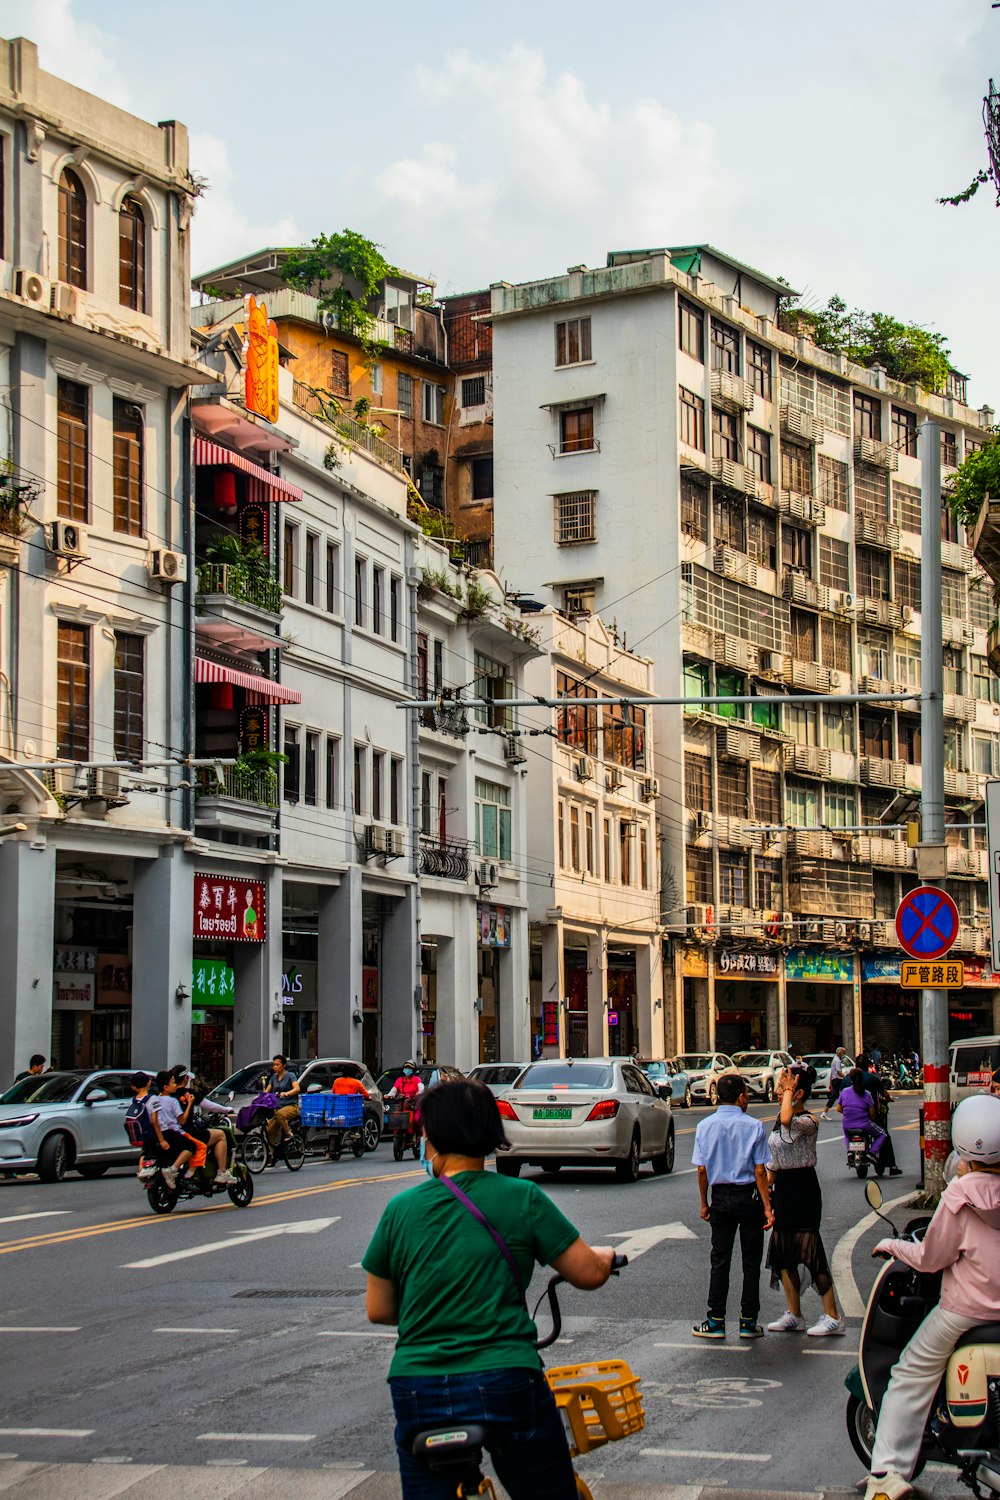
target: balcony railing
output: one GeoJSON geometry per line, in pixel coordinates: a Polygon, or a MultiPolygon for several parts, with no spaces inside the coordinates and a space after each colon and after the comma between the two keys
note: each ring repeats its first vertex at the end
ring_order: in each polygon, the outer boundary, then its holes
{"type": "Polygon", "coordinates": [[[334,398],[324,399],[308,386],[296,381],[293,385],[293,396],[295,404],[302,410],[325,424],[343,440],[367,454],[374,459],[401,474],[405,472],[401,451],[383,438],[371,427],[351,416],[337,411],[334,398]]]}
{"type": "Polygon", "coordinates": [[[420,843],[419,870],[420,874],[433,877],[464,881],[468,879],[470,868],[469,852],[466,846],[452,842],[441,842],[422,836],[420,843]]]}
{"type": "Polygon", "coordinates": [[[222,595],[273,615],[280,615],[282,607],[282,586],[275,576],[259,573],[242,563],[201,563],[198,568],[198,594],[203,595],[222,595]]]}
{"type": "Polygon", "coordinates": [[[790,436],[812,443],[822,443],[825,434],[823,422],[806,409],[794,405],[783,403],[780,408],[780,419],[782,430],[790,436]]]}
{"type": "Polygon", "coordinates": [[[198,771],[197,794],[199,798],[217,798],[226,797],[261,808],[277,809],[279,800],[279,778],[276,772],[268,770],[250,770],[238,765],[219,767],[222,772],[221,782],[216,771],[205,768],[198,771]]]}

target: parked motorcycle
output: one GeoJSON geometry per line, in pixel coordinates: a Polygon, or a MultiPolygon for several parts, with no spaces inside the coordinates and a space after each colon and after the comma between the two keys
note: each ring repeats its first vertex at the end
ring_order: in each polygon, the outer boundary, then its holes
{"type": "MultiPolygon", "coordinates": [[[[1000,1492],[1000,1323],[986,1323],[963,1334],[950,1359],[938,1395],[932,1405],[914,1478],[931,1461],[948,1464],[959,1471],[958,1478],[981,1499],[1000,1492]]],[[[849,1438],[858,1457],[869,1469],[879,1412],[893,1366],[908,1342],[940,1297],[941,1274],[920,1272],[890,1259],[876,1277],[862,1324],[859,1347],[859,1362],[844,1382],[849,1392],[846,1415],[849,1438]]],[[[886,1217],[895,1238],[921,1238],[930,1219],[911,1219],[901,1236],[886,1217]]],[[[882,1192],[873,1181],[864,1189],[870,1206],[881,1216],[882,1192]]]]}
{"type": "Polygon", "coordinates": [[[227,1192],[234,1206],[242,1208],[249,1206],[254,1194],[254,1179],[243,1162],[235,1159],[235,1130],[230,1120],[219,1117],[215,1127],[223,1131],[227,1144],[227,1166],[238,1181],[229,1185],[216,1182],[217,1164],[211,1154],[203,1167],[198,1168],[190,1179],[180,1176],[172,1189],[167,1182],[160,1167],[155,1161],[145,1160],[140,1164],[140,1180],[146,1191],[150,1207],[157,1214],[171,1213],[178,1203],[196,1198],[210,1198],[227,1192]],[[145,1175],[151,1167],[153,1175],[145,1175]]]}
{"type": "Polygon", "coordinates": [[[847,1164],[850,1169],[854,1170],[859,1178],[866,1178],[870,1166],[874,1171],[876,1176],[882,1176],[886,1168],[885,1160],[878,1155],[872,1152],[871,1145],[873,1137],[873,1132],[861,1129],[852,1129],[847,1134],[847,1164]]]}

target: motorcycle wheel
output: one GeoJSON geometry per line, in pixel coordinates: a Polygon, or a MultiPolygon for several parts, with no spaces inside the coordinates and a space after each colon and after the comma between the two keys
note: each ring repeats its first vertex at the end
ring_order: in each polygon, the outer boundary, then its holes
{"type": "Polygon", "coordinates": [[[393,1159],[398,1162],[403,1159],[404,1151],[404,1139],[402,1133],[396,1133],[393,1138],[393,1159]]]}
{"type": "Polygon", "coordinates": [[[882,1161],[878,1160],[873,1165],[873,1169],[877,1177],[881,1178],[884,1174],[887,1166],[882,1161]]]}
{"type": "Polygon", "coordinates": [[[155,1179],[147,1190],[147,1196],[151,1209],[158,1214],[168,1214],[174,1209],[178,1196],[176,1190],[171,1190],[161,1178],[155,1179]]]}
{"type": "Polygon", "coordinates": [[[355,1159],[359,1159],[365,1155],[366,1151],[366,1146],[364,1136],[359,1130],[354,1135],[351,1141],[351,1150],[355,1159]]]}
{"type": "Polygon", "coordinates": [[[845,1414],[850,1442],[857,1456],[867,1470],[870,1466],[871,1455],[875,1439],[876,1421],[874,1412],[858,1397],[851,1395],[848,1400],[845,1414]]]}
{"type": "Polygon", "coordinates": [[[246,1208],[251,1202],[254,1195],[254,1180],[248,1171],[237,1169],[240,1181],[229,1186],[227,1190],[232,1203],[239,1208],[246,1208]]]}
{"type": "Polygon", "coordinates": [[[412,1158],[416,1160],[420,1158],[420,1141],[415,1139],[411,1146],[411,1152],[412,1158]]]}
{"type": "Polygon", "coordinates": [[[865,1162],[855,1167],[856,1173],[859,1178],[863,1179],[867,1177],[868,1169],[868,1163],[865,1162]]]}
{"type": "Polygon", "coordinates": [[[284,1142],[283,1156],[286,1167],[293,1172],[300,1170],[305,1160],[305,1144],[300,1131],[294,1130],[290,1139],[284,1142]]]}

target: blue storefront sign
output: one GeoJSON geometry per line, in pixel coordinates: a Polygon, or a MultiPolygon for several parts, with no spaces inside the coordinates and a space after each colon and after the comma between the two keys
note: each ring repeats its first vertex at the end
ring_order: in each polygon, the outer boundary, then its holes
{"type": "Polygon", "coordinates": [[[863,982],[881,982],[898,983],[900,978],[900,969],[901,959],[898,955],[866,956],[861,959],[863,982]]]}

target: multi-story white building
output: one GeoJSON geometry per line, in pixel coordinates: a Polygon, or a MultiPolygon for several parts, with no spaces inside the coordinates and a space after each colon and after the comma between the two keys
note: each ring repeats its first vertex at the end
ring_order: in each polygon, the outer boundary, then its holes
{"type": "MultiPolygon", "coordinates": [[[[804,1050],[856,1043],[861,1028],[885,1047],[917,1040],[915,1004],[898,986],[898,953],[890,930],[896,904],[917,873],[897,827],[920,788],[919,705],[824,704],[824,693],[920,689],[920,421],[929,415],[942,423],[946,468],[980,441],[993,413],[966,405],[966,378],[953,373],[944,396],[897,383],[778,328],[783,285],[707,246],[609,254],[607,265],[518,286],[501,283],[492,288],[496,566],[509,583],[571,614],[598,611],[654,662],[658,696],[752,696],[761,702],[657,710],[657,752],[650,770],[660,782],[661,907],[671,934],[666,970],[688,1047],[790,1043],[804,1050]],[[780,698],[793,690],[815,699],[782,708],[780,698]]],[[[985,853],[980,825],[984,778],[1000,769],[996,692],[986,661],[991,594],[948,513],[942,511],[949,881],[963,919],[956,954],[966,959],[968,984],[951,1004],[955,1034],[992,1024],[991,973],[987,972],[985,853]]]]}
{"type": "Polygon", "coordinates": [[[172,948],[171,928],[191,920],[190,896],[182,914],[172,904],[172,880],[189,823],[190,796],[168,764],[125,775],[115,764],[171,760],[192,754],[185,709],[191,645],[182,565],[188,548],[187,388],[203,376],[189,355],[187,230],[193,198],[185,127],[174,122],[149,124],[40,70],[35,44],[22,39],[0,42],[0,379],[4,392],[0,513],[0,779],[4,838],[0,848],[0,899],[4,910],[5,960],[0,973],[0,1059],[8,1070],[37,1050],[61,1066],[165,1060],[171,1046],[180,1045],[175,991],[192,979],[172,948]]]}
{"type": "Polygon", "coordinates": [[[559,696],[596,700],[560,709],[553,715],[554,736],[532,741],[537,759],[528,777],[528,852],[532,874],[530,910],[533,966],[533,1005],[546,1055],[603,1056],[637,1050],[646,1057],[679,1050],[675,1016],[665,1015],[655,806],[658,789],[652,770],[655,758],[651,716],[640,701],[654,692],[651,661],[625,649],[597,615],[569,616],[550,608],[524,616],[538,634],[542,655],[527,666],[527,693],[548,699],[559,696]],[[634,701],[627,707],[595,701],[621,694],[634,701]]]}

